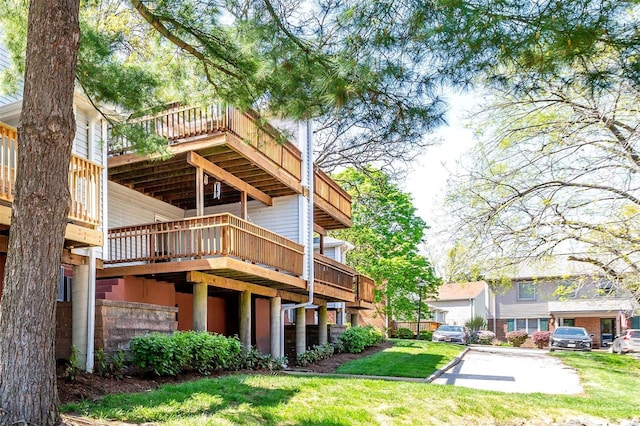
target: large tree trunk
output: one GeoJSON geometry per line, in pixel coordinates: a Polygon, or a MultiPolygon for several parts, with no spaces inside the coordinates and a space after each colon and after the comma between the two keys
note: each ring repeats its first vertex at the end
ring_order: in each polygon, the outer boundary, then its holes
{"type": "Polygon", "coordinates": [[[8,253],[0,311],[0,424],[23,424],[54,425],[59,423],[55,367],[55,312],[57,288],[69,200],[68,179],[69,162],[75,130],[73,107],[74,78],[79,37],[79,0],[31,0],[29,13],[25,82],[22,113],[18,139],[18,158],[16,191],[12,214],[8,253]]]}

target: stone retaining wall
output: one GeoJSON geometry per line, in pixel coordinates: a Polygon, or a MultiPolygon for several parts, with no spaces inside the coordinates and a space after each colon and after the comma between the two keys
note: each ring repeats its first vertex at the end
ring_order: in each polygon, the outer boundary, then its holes
{"type": "Polygon", "coordinates": [[[96,300],[95,349],[103,348],[106,353],[112,354],[121,349],[125,351],[129,349],[129,341],[134,337],[154,332],[171,334],[177,330],[177,323],[176,316],[178,308],[141,303],[106,300],[96,300]]]}

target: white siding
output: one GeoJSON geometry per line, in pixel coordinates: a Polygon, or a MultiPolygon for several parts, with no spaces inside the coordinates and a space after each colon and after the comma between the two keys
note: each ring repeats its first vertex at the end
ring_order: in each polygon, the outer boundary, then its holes
{"type": "Polygon", "coordinates": [[[254,223],[271,231],[297,242],[301,242],[302,237],[299,233],[301,214],[299,210],[299,206],[298,195],[292,195],[292,196],[273,198],[273,206],[269,207],[261,204],[256,208],[249,209],[249,220],[254,223]]]}
{"type": "Polygon", "coordinates": [[[452,301],[428,301],[428,304],[448,312],[445,313],[446,324],[463,325],[471,318],[472,309],[469,300],[456,300],[452,301]]]}
{"type": "MultiPolygon", "coordinates": [[[[300,239],[299,232],[299,225],[300,219],[298,197],[297,195],[290,196],[274,198],[272,206],[267,206],[257,201],[250,201],[247,208],[248,214],[248,221],[299,243],[300,239]]],[[[240,203],[235,203],[218,206],[213,206],[205,208],[205,215],[224,213],[230,213],[240,217],[240,203]]],[[[185,217],[191,217],[195,216],[195,210],[188,210],[185,217]]]]}
{"type": "MultiPolygon", "coordinates": [[[[13,94],[9,93],[9,94],[0,91],[0,106],[12,103],[21,99],[21,95],[22,91],[21,86],[17,92],[18,93],[13,94]]],[[[0,44],[0,72],[5,69],[11,66],[11,61],[8,50],[4,46],[0,44]]]]}
{"type": "Polygon", "coordinates": [[[184,218],[184,210],[158,200],[112,182],[108,182],[108,225],[110,229],[122,226],[141,224],[154,223],[156,215],[164,216],[170,220],[179,220],[184,218]]]}
{"type": "Polygon", "coordinates": [[[83,158],[89,159],[89,151],[88,147],[89,139],[89,133],[90,131],[89,127],[90,121],[86,114],[76,108],[75,114],[76,116],[76,133],[73,144],[73,153],[83,158]]]}

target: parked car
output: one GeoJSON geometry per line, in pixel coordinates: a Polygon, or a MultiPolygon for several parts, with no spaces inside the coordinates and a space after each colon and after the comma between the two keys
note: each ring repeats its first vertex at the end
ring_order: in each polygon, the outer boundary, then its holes
{"type": "Polygon", "coordinates": [[[556,350],[566,350],[591,351],[592,345],[592,335],[588,334],[585,328],[581,327],[573,327],[563,326],[555,329],[551,336],[549,350],[552,352],[556,350]]]}
{"type": "Polygon", "coordinates": [[[437,342],[450,342],[464,344],[468,343],[469,336],[469,332],[466,328],[462,326],[450,325],[441,325],[434,331],[432,337],[432,341],[437,342]]]}
{"type": "Polygon", "coordinates": [[[611,346],[611,351],[614,353],[626,353],[633,352],[640,353],[640,329],[628,329],[621,335],[616,337],[613,342],[611,346]]]}

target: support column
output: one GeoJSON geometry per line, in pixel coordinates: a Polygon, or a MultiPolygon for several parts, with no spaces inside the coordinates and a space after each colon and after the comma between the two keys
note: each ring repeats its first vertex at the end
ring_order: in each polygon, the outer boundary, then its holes
{"type": "Polygon", "coordinates": [[[318,308],[318,316],[319,338],[319,344],[322,345],[326,344],[328,342],[327,319],[327,305],[320,305],[318,308]]]}
{"type": "Polygon", "coordinates": [[[359,316],[358,312],[356,312],[350,314],[351,320],[351,325],[352,327],[356,327],[359,326],[359,316]]]}
{"type": "Polygon", "coordinates": [[[206,283],[193,283],[193,329],[196,331],[207,331],[207,308],[208,286],[206,283]]]}
{"type": "Polygon", "coordinates": [[[282,318],[281,311],[281,297],[274,297],[270,299],[270,338],[271,356],[278,358],[282,357],[281,350],[281,318],[282,318]]]}
{"type": "Polygon", "coordinates": [[[336,324],[339,325],[344,325],[344,321],[343,308],[337,308],[336,311],[336,324]]]}
{"type": "Polygon", "coordinates": [[[241,344],[244,351],[249,351],[251,348],[251,324],[252,320],[251,315],[251,291],[243,291],[240,295],[240,320],[239,335],[241,344]]]}
{"type": "Polygon", "coordinates": [[[76,366],[85,371],[87,364],[88,312],[89,276],[89,265],[73,266],[72,305],[72,344],[77,352],[77,361],[76,366]]]}
{"type": "Polygon", "coordinates": [[[300,355],[306,351],[306,311],[305,307],[296,308],[296,355],[300,355]]]}

